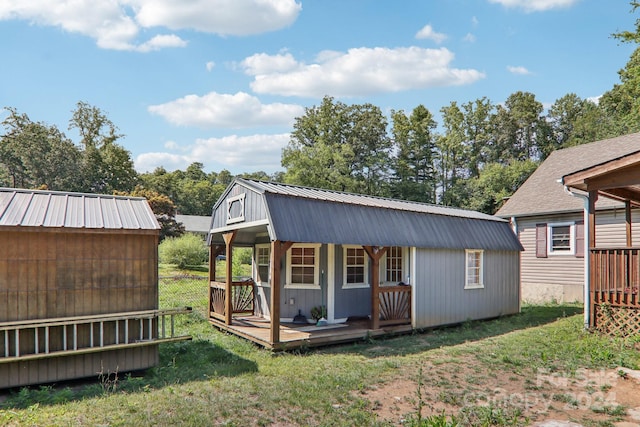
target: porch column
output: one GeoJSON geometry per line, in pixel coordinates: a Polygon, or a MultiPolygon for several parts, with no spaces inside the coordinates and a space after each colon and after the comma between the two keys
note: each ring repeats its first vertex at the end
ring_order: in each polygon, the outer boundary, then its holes
{"type": "Polygon", "coordinates": [[[363,248],[371,260],[372,264],[371,290],[372,294],[371,309],[372,322],[371,327],[373,329],[379,329],[379,308],[380,304],[379,287],[379,261],[386,252],[388,248],[384,247],[384,248],[369,246],[363,246],[363,248]]]}
{"type": "Polygon", "coordinates": [[[217,256],[221,255],[225,251],[225,246],[219,245],[210,245],[209,266],[209,278],[210,282],[212,281],[216,281],[216,264],[217,256]]]}
{"type": "Polygon", "coordinates": [[[626,246],[630,248],[631,247],[633,246],[632,237],[632,227],[631,208],[631,204],[630,200],[625,200],[625,209],[626,231],[626,246]]]}
{"type": "Polygon", "coordinates": [[[233,279],[232,274],[232,243],[236,236],[237,230],[228,233],[224,233],[223,236],[226,246],[226,271],[225,294],[225,325],[231,325],[232,321],[233,308],[232,301],[232,283],[233,279]]]}
{"type": "Polygon", "coordinates": [[[585,311],[585,317],[588,317],[589,328],[593,328],[595,320],[595,304],[591,294],[590,286],[592,277],[591,249],[595,248],[596,244],[596,211],[595,207],[598,196],[597,190],[590,190],[588,197],[588,225],[587,223],[588,231],[588,257],[589,279],[585,284],[585,291],[584,300],[585,308],[588,307],[585,311]]]}
{"type": "Polygon", "coordinates": [[[270,312],[271,319],[270,338],[270,343],[273,345],[279,343],[280,339],[280,291],[281,281],[282,257],[291,246],[292,246],[293,242],[283,242],[275,240],[271,242],[271,259],[270,261],[271,267],[270,312]]]}

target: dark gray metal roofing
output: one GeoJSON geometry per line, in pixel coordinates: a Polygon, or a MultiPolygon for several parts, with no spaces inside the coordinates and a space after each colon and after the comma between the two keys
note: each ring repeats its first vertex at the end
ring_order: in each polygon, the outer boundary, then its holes
{"type": "Polygon", "coordinates": [[[113,229],[150,230],[157,230],[161,228],[146,199],[129,197],[75,193],[7,188],[0,188],[0,226],[42,227],[51,228],[113,229]]]}
{"type": "Polygon", "coordinates": [[[236,179],[236,183],[263,194],[263,198],[268,210],[273,240],[290,241],[302,243],[321,243],[419,247],[424,248],[507,250],[522,250],[520,243],[507,222],[496,217],[476,212],[418,203],[266,182],[241,179],[236,179]]]}

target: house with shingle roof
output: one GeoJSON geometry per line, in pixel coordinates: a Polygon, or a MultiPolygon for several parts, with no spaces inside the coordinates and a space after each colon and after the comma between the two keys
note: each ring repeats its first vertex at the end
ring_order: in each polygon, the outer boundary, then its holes
{"type": "MultiPolygon", "coordinates": [[[[523,301],[536,302],[554,301],[563,302],[583,301],[585,277],[584,207],[585,202],[580,191],[567,191],[561,181],[563,176],[640,151],[640,133],[636,133],[554,151],[507,201],[495,215],[509,220],[524,249],[521,258],[521,292],[523,301]]],[[[626,223],[625,206],[622,202],[601,196],[596,203],[596,247],[622,247],[626,245],[626,223]]],[[[637,226],[632,228],[632,240],[638,241],[637,226]]],[[[631,219],[638,209],[632,208],[631,219]]]]}

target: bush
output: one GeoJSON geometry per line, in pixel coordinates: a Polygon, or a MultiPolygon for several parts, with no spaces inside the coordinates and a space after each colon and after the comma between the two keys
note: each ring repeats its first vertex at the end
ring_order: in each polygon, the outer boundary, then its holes
{"type": "Polygon", "coordinates": [[[207,262],[208,258],[208,250],[207,246],[202,238],[192,233],[188,233],[180,237],[164,239],[159,246],[159,258],[161,263],[173,264],[182,269],[188,266],[198,266],[207,262]]]}

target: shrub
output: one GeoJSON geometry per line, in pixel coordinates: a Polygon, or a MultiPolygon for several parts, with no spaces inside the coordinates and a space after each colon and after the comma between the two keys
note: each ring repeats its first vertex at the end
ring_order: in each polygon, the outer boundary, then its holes
{"type": "Polygon", "coordinates": [[[170,238],[163,240],[159,247],[159,258],[161,263],[173,264],[182,269],[188,266],[200,266],[208,260],[208,249],[203,239],[195,234],[188,233],[180,237],[170,238]]]}

